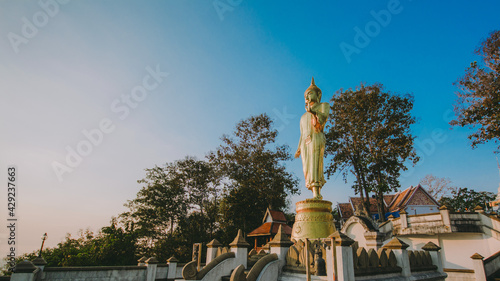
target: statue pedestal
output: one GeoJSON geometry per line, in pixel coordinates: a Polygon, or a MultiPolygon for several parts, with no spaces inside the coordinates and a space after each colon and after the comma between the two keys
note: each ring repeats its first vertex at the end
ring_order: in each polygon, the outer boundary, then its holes
{"type": "Polygon", "coordinates": [[[309,239],[326,238],[336,230],[333,221],[333,217],[331,213],[332,209],[332,204],[330,201],[313,199],[308,199],[296,203],[296,213],[295,222],[293,226],[291,238],[295,240],[309,238],[309,239]]]}

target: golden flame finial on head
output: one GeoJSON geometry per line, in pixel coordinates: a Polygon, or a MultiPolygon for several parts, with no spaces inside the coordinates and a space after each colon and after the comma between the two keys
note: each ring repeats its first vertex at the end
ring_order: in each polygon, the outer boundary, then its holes
{"type": "Polygon", "coordinates": [[[312,77],[311,84],[306,90],[304,94],[305,97],[307,93],[312,90],[315,90],[318,94],[319,101],[321,101],[322,92],[321,91],[315,84],[314,77],[312,77]]]}

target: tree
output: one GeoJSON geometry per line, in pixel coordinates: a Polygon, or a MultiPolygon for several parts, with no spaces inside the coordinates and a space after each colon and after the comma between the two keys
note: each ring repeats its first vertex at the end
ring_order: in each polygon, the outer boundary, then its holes
{"type": "Polygon", "coordinates": [[[154,255],[158,258],[167,258],[174,254],[179,258],[186,256],[182,245],[188,241],[182,241],[182,234],[189,230],[201,242],[207,242],[212,237],[217,219],[218,213],[214,205],[219,200],[219,177],[209,162],[189,157],[167,164],[163,167],[156,167],[146,170],[146,177],[137,183],[145,184],[138,193],[136,198],[125,204],[130,210],[120,215],[123,224],[132,224],[139,240],[140,254],[149,256],[154,255]]]}
{"type": "Polygon", "coordinates": [[[431,196],[438,201],[444,196],[447,195],[456,188],[450,186],[451,182],[452,181],[448,178],[439,178],[431,174],[429,174],[420,180],[419,184],[422,185],[431,196]]]}
{"type": "MultiPolygon", "coordinates": [[[[458,99],[454,107],[456,118],[449,123],[453,126],[459,126],[463,127],[467,126],[472,128],[477,127],[477,130],[468,137],[472,142],[472,147],[476,148],[478,144],[482,144],[492,140],[497,144],[500,139],[500,29],[491,33],[487,39],[483,41],[479,47],[474,52],[481,56],[483,62],[481,65],[476,62],[471,63],[471,66],[467,68],[464,76],[454,83],[460,88],[457,93],[458,99]]],[[[496,153],[500,152],[498,149],[496,153]]]]}
{"type": "Polygon", "coordinates": [[[137,182],[145,184],[137,194],[136,198],[127,202],[125,206],[129,208],[129,211],[119,215],[127,223],[133,223],[136,231],[140,237],[147,238],[146,245],[151,246],[154,241],[167,235],[169,231],[173,233],[174,229],[174,225],[179,219],[187,214],[187,203],[185,199],[185,190],[179,183],[179,176],[176,172],[177,167],[175,163],[169,163],[162,167],[156,166],[150,169],[146,169],[146,177],[137,182]]]}
{"type": "MultiPolygon", "coordinates": [[[[89,230],[80,230],[77,238],[73,238],[68,232],[64,241],[60,242],[56,247],[44,249],[42,253],[43,258],[47,261],[47,266],[51,267],[72,266],[105,266],[136,265],[138,257],[136,250],[136,246],[137,236],[129,229],[125,229],[118,226],[116,219],[113,218],[110,225],[101,228],[99,232],[95,233],[89,230]]],[[[18,256],[15,262],[16,264],[24,260],[33,260],[39,255],[39,249],[35,251],[18,256]]],[[[7,264],[2,270],[2,274],[10,274],[7,264]]]]}
{"type": "Polygon", "coordinates": [[[215,168],[210,163],[206,161],[197,160],[191,157],[187,157],[182,161],[177,162],[180,184],[183,186],[187,196],[186,200],[187,200],[191,214],[198,213],[200,214],[195,216],[200,218],[199,222],[201,230],[208,230],[211,239],[216,227],[215,226],[218,215],[218,202],[220,199],[220,178],[219,174],[215,172],[215,168]]]}
{"type": "Polygon", "coordinates": [[[355,89],[340,90],[331,98],[331,111],[326,135],[326,154],[333,156],[326,170],[328,176],[341,171],[345,181],[350,172],[356,177],[353,188],[362,198],[365,210],[369,210],[369,193],[374,192],[377,199],[379,216],[383,221],[385,217],[383,194],[396,189],[400,186],[398,179],[401,170],[407,170],[405,162],[415,164],[418,160],[414,146],[414,137],[410,132],[410,126],[415,123],[415,119],[410,113],[413,107],[413,97],[409,94],[402,96],[392,94],[384,91],[383,85],[379,84],[367,85],[362,84],[355,89]]]}
{"type": "Polygon", "coordinates": [[[491,192],[481,191],[478,192],[472,189],[464,188],[459,188],[451,191],[451,197],[442,197],[439,201],[440,205],[445,205],[450,208],[456,211],[461,211],[463,212],[468,211],[472,211],[476,206],[480,206],[487,209],[487,203],[495,199],[495,194],[491,192]]]}
{"type": "Polygon", "coordinates": [[[209,161],[219,168],[219,173],[225,177],[224,184],[224,194],[220,205],[222,226],[225,230],[225,241],[233,239],[239,228],[246,232],[250,231],[259,226],[266,209],[270,207],[274,209],[284,209],[288,203],[288,196],[298,193],[298,179],[287,171],[283,163],[292,159],[287,145],[274,145],[278,132],[272,126],[272,121],[268,115],[262,114],[257,116],[252,116],[238,123],[232,136],[223,135],[221,139],[223,144],[208,155],[209,161]]]}

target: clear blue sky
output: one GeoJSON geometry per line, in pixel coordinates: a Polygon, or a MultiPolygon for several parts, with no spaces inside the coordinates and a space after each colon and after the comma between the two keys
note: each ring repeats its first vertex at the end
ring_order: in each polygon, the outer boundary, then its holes
{"type": "MultiPolygon", "coordinates": [[[[299,136],[299,119],[303,112],[303,94],[313,76],[323,92],[323,101],[328,101],[339,88],[355,87],[361,83],[382,82],[391,92],[415,94],[415,107],[413,113],[420,121],[413,128],[422,162],[400,178],[402,189],[415,184],[427,174],[450,178],[455,186],[496,192],[500,180],[492,144],[472,150],[467,139],[468,129],[450,129],[448,122],[451,118],[456,89],[453,85],[471,62],[479,59],[472,52],[491,31],[500,28],[500,3],[496,1],[267,1],[73,1],[63,4],[42,0],[46,7],[35,1],[0,1],[0,93],[0,180],[5,185],[7,166],[13,164],[18,167],[18,254],[38,249],[42,233],[48,232],[47,246],[55,246],[69,232],[75,235],[79,229],[90,227],[94,231],[107,224],[111,217],[123,212],[126,200],[133,199],[140,187],[135,181],[144,177],[144,169],[192,155],[201,158],[220,144],[219,136],[232,131],[237,122],[252,115],[265,112],[273,118],[280,133],[278,141],[296,149],[299,136]],[[77,151],[78,146],[86,155],[79,160],[69,157],[73,167],[67,165],[68,149],[77,151]],[[59,180],[53,166],[56,162],[68,167],[59,180]],[[84,133],[85,129],[95,139],[90,148],[84,133]],[[347,55],[340,46],[348,46],[353,53],[347,55]],[[102,125],[102,138],[94,131],[102,125]]],[[[343,203],[354,193],[339,175],[329,180],[322,191],[326,200],[343,203]]],[[[4,186],[1,197],[1,224],[6,224],[6,191],[4,186]]],[[[302,180],[301,162],[296,159],[287,166],[302,180]]],[[[1,251],[6,247],[6,227],[0,227],[1,251]]],[[[295,202],[311,196],[310,192],[302,186],[302,194],[291,199],[295,202]]]]}

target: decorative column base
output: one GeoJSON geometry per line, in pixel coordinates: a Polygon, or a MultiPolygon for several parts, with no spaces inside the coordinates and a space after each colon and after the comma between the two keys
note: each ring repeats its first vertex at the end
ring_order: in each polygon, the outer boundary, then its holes
{"type": "Polygon", "coordinates": [[[325,238],[327,237],[335,231],[335,227],[333,222],[332,209],[332,204],[330,201],[313,199],[308,199],[296,203],[296,216],[292,231],[291,238],[296,240],[300,239],[304,240],[306,238],[310,239],[325,238]]]}

